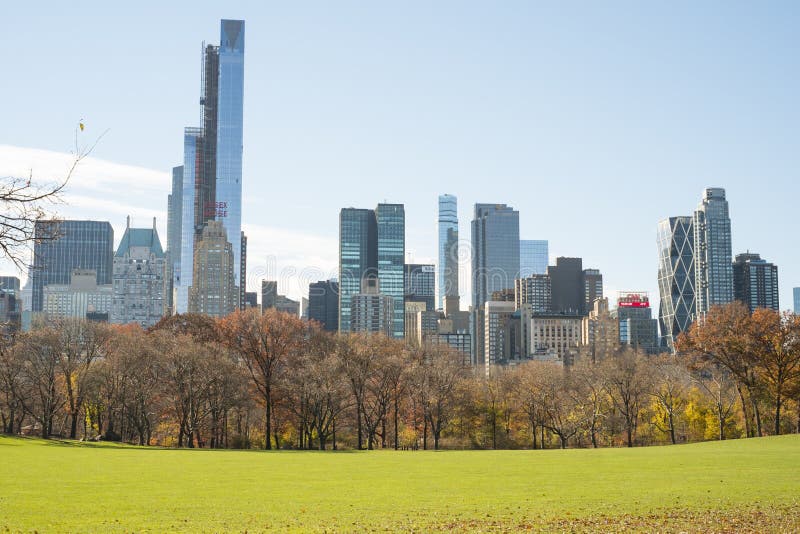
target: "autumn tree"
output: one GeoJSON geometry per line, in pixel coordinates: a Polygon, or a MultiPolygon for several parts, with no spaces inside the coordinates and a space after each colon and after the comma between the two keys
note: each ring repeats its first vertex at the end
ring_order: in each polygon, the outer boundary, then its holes
{"type": "Polygon", "coordinates": [[[676,421],[680,414],[686,406],[688,391],[690,384],[690,378],[685,366],[681,365],[671,354],[652,358],[646,361],[645,372],[651,377],[650,388],[649,392],[655,406],[655,412],[650,423],[661,432],[668,435],[672,444],[677,444],[676,431],[676,421]]]}
{"type": "Polygon", "coordinates": [[[752,336],[750,345],[754,353],[758,373],[763,380],[772,397],[774,405],[774,433],[778,436],[781,432],[781,415],[787,397],[787,393],[800,378],[800,317],[787,312],[783,314],[767,308],[759,308],[754,311],[751,317],[752,329],[748,330],[752,336]]]}
{"type": "MultiPolygon", "coordinates": [[[[264,404],[265,416],[265,449],[271,449],[271,438],[273,430],[272,415],[274,404],[273,390],[276,384],[281,366],[287,358],[298,353],[303,349],[306,332],[306,326],[300,318],[272,309],[265,310],[263,315],[256,309],[235,312],[222,320],[219,326],[223,342],[244,361],[250,377],[264,404]]],[[[276,446],[280,445],[276,431],[276,446]]]]}
{"type": "Polygon", "coordinates": [[[649,378],[643,365],[641,356],[632,348],[619,352],[617,356],[608,359],[602,363],[607,392],[615,409],[620,413],[623,418],[626,436],[626,443],[628,447],[633,447],[633,438],[636,431],[640,413],[650,388],[649,378]]]}

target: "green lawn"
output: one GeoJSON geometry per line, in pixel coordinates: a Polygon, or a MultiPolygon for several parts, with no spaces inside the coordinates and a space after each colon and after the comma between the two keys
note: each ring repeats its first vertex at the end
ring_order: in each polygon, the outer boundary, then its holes
{"type": "Polygon", "coordinates": [[[73,532],[115,532],[312,530],[349,531],[380,530],[480,530],[484,531],[551,530],[609,530],[786,531],[800,530],[800,436],[779,437],[651,448],[552,451],[338,452],[288,452],[171,450],[0,437],[0,531],[73,532]]]}

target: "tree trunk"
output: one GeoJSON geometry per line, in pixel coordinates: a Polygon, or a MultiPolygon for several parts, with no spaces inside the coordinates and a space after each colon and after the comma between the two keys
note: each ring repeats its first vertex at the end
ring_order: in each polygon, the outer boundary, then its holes
{"type": "Polygon", "coordinates": [[[736,382],[736,388],[739,395],[740,400],[742,407],[743,417],[745,425],[745,432],[747,437],[753,437],[753,430],[751,422],[751,416],[748,410],[748,404],[745,398],[744,392],[738,380],[736,382]]]}
{"type": "Polygon", "coordinates": [[[626,430],[627,436],[627,445],[629,448],[633,446],[632,434],[633,434],[632,430],[632,426],[630,422],[628,422],[626,430]]]}
{"type": "Polygon", "coordinates": [[[669,413],[670,435],[672,444],[676,444],[676,438],[674,424],[674,417],[672,411],[669,412],[669,413]]]}
{"type": "Polygon", "coordinates": [[[776,397],[775,420],[775,435],[780,435],[781,431],[780,425],[781,415],[782,400],[782,396],[779,391],[776,397]]]}
{"type": "Polygon", "coordinates": [[[399,449],[398,422],[398,400],[397,393],[395,390],[394,401],[394,444],[394,449],[397,450],[399,449]]]}
{"type": "Polygon", "coordinates": [[[271,391],[269,387],[267,387],[265,397],[265,442],[264,446],[265,450],[271,450],[271,407],[271,391]]]}

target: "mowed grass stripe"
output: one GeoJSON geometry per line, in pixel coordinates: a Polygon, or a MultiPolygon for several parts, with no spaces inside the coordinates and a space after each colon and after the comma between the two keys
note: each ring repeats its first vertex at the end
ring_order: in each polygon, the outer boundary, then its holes
{"type": "Polygon", "coordinates": [[[256,531],[268,529],[312,530],[425,529],[448,525],[519,526],[569,518],[644,516],[670,511],[739,510],[756,508],[796,510],[800,481],[800,435],[769,438],[630,449],[524,451],[364,452],[286,452],[181,450],[131,447],[103,444],[82,444],[0,437],[0,530],[79,531],[256,531]]]}

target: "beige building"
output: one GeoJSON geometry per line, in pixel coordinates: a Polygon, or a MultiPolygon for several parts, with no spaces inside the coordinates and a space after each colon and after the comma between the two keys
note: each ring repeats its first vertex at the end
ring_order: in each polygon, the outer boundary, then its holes
{"type": "Polygon", "coordinates": [[[234,283],[234,261],[233,248],[227,237],[225,229],[220,221],[209,221],[203,230],[201,239],[197,242],[194,258],[193,284],[189,291],[189,311],[223,318],[237,309],[238,293],[234,283]]]}
{"type": "Polygon", "coordinates": [[[594,362],[605,358],[615,353],[620,348],[619,333],[619,321],[609,310],[608,298],[599,298],[594,300],[592,308],[587,317],[582,319],[581,344],[581,356],[589,359],[594,362]]]}
{"type": "Polygon", "coordinates": [[[534,360],[560,362],[564,364],[571,364],[581,340],[581,316],[577,315],[553,314],[534,314],[529,315],[528,345],[529,357],[534,360]]]}

